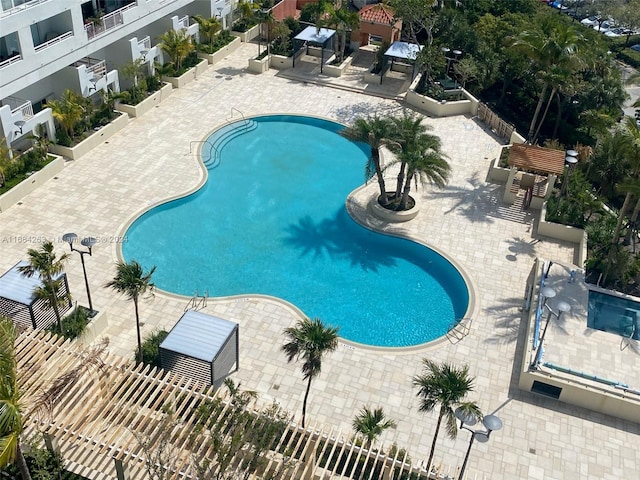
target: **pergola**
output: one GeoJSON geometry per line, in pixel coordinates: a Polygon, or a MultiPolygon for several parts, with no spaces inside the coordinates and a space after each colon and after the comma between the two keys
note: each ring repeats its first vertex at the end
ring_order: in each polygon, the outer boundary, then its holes
{"type": "Polygon", "coordinates": [[[380,77],[380,83],[382,84],[384,76],[387,70],[387,65],[388,59],[392,59],[389,68],[392,69],[395,62],[404,60],[410,62],[413,66],[411,79],[415,77],[416,58],[423,47],[422,45],[399,41],[395,41],[391,45],[384,54],[384,64],[381,70],[380,77]]]}
{"type": "Polygon", "coordinates": [[[319,28],[312,26],[308,26],[293,39],[293,47],[294,52],[293,59],[293,68],[295,68],[296,52],[302,48],[306,47],[308,49],[309,45],[321,47],[320,71],[323,72],[324,56],[324,51],[328,43],[334,38],[336,31],[331,29],[323,28],[319,28]]]}
{"type": "MultiPolygon", "coordinates": [[[[56,319],[53,309],[45,307],[45,300],[37,299],[34,292],[35,289],[42,286],[41,278],[37,273],[30,277],[25,276],[19,271],[20,267],[28,265],[27,261],[20,261],[0,277],[0,314],[12,319],[17,326],[38,329],[45,329],[54,323],[56,319]]],[[[68,286],[66,274],[61,272],[54,280],[63,279],[57,297],[68,297],[68,286]]],[[[71,307],[71,300],[58,308],[61,314],[67,312],[71,307]]]]}
{"type": "MultiPolygon", "coordinates": [[[[247,414],[240,417],[232,414],[237,405],[225,389],[219,389],[178,374],[142,364],[109,353],[105,342],[92,347],[69,341],[46,332],[28,329],[18,336],[15,349],[18,369],[18,381],[25,413],[24,435],[43,434],[47,447],[60,451],[65,461],[65,468],[84,477],[101,480],[147,479],[146,461],[156,462],[158,457],[149,458],[161,448],[167,448],[172,457],[167,479],[195,478],[193,459],[216,459],[210,431],[197,429],[197,411],[204,402],[218,402],[206,417],[221,428],[220,432],[235,432],[236,425],[229,423],[231,418],[244,422],[240,427],[251,429],[261,428],[263,415],[270,405],[259,405],[255,399],[242,407],[247,414]],[[63,378],[53,409],[47,412],[32,409],[47,387],[63,378]],[[168,422],[166,407],[170,405],[174,418],[168,422]],[[70,381],[74,372],[82,372],[76,382],[70,381]]],[[[305,429],[291,419],[281,419],[277,436],[263,454],[262,460],[248,478],[254,480],[283,472],[282,478],[362,478],[362,472],[357,470],[359,465],[370,469],[374,478],[427,477],[421,462],[407,463],[403,449],[397,449],[392,457],[381,452],[389,450],[378,443],[368,450],[353,440],[352,429],[326,431],[317,423],[305,429]]],[[[237,468],[249,461],[246,448],[240,448],[229,464],[237,468]]]]}

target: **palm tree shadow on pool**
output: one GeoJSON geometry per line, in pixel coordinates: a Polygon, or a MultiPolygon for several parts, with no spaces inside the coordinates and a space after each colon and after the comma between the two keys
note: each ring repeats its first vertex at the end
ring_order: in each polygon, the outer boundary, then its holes
{"type": "Polygon", "coordinates": [[[312,255],[316,257],[327,255],[334,259],[348,258],[352,266],[358,266],[366,271],[377,272],[380,266],[389,267],[396,265],[396,257],[389,252],[378,251],[373,256],[358,238],[353,238],[341,228],[348,219],[346,210],[342,206],[333,216],[316,222],[309,216],[305,216],[299,219],[298,223],[289,224],[286,228],[287,235],[281,240],[286,244],[299,250],[301,256],[312,255]]]}

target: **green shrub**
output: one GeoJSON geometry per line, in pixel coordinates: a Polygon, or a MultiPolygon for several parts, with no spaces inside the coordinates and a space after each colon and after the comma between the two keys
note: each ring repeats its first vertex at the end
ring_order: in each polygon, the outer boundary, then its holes
{"type": "Polygon", "coordinates": [[[635,68],[640,68],[640,52],[633,50],[630,48],[625,48],[617,53],[617,59],[635,68]]]}
{"type": "MultiPolygon", "coordinates": [[[[32,480],[49,480],[53,479],[62,480],[88,480],[83,477],[64,470],[64,460],[60,454],[54,454],[45,448],[37,448],[32,445],[24,454],[25,458],[32,480]]],[[[14,462],[0,469],[0,478],[16,479],[20,478],[20,473],[14,462]]]]}
{"type": "MultiPolygon", "coordinates": [[[[159,330],[153,332],[145,338],[142,344],[142,349],[143,363],[161,368],[160,362],[159,346],[165,339],[169,333],[164,330],[159,330]]],[[[137,361],[137,352],[134,352],[134,361],[137,361]]]]}
{"type": "Polygon", "coordinates": [[[211,45],[201,43],[197,45],[198,51],[209,54],[212,54],[226,46],[233,41],[235,37],[227,30],[222,30],[216,37],[211,45]]]}
{"type": "Polygon", "coordinates": [[[85,330],[90,320],[89,311],[86,307],[79,306],[61,320],[62,328],[62,332],[59,331],[57,323],[53,323],[47,330],[71,340],[78,338],[85,330]]]}
{"type": "Polygon", "coordinates": [[[257,21],[253,18],[242,18],[233,23],[232,30],[243,33],[247,31],[251,28],[257,25],[257,21]]]}

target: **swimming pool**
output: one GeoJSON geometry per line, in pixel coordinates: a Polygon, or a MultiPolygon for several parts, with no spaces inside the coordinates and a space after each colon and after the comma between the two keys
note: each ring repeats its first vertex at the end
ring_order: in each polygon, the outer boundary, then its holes
{"type": "Polygon", "coordinates": [[[421,344],[443,336],[451,324],[465,315],[469,302],[469,293],[462,275],[443,257],[427,247],[405,239],[378,234],[362,227],[352,220],[344,207],[345,199],[352,190],[362,184],[369,147],[350,142],[337,134],[342,125],[316,118],[278,115],[251,118],[226,126],[213,133],[203,145],[203,159],[209,171],[207,182],[194,194],[154,207],[135,220],[126,233],[128,241],[122,246],[125,259],[135,258],[147,268],[157,265],[154,281],[159,289],[190,296],[197,290],[215,296],[262,294],[274,296],[292,303],[310,317],[320,317],[325,323],[340,327],[339,336],[352,341],[370,345],[395,347],[421,344]]]}
{"type": "Polygon", "coordinates": [[[627,298],[624,298],[591,289],[588,295],[588,304],[587,327],[612,333],[629,338],[640,340],[640,303],[627,298]]]}

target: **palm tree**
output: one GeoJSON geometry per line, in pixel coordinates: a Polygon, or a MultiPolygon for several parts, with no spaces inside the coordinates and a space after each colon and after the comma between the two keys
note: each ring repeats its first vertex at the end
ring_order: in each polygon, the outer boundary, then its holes
{"type": "Polygon", "coordinates": [[[317,23],[318,28],[325,27],[335,28],[339,39],[337,50],[337,59],[340,64],[343,60],[346,47],[347,37],[347,32],[352,30],[358,28],[360,18],[357,12],[352,11],[345,6],[343,6],[336,8],[332,6],[328,10],[326,17],[321,17],[317,23]]]}
{"type": "Polygon", "coordinates": [[[373,442],[387,429],[396,427],[396,422],[391,419],[387,419],[382,408],[378,408],[371,410],[368,406],[364,406],[358,415],[354,419],[352,424],[355,432],[365,437],[366,441],[365,448],[370,448],[373,442]]]}
{"type": "Polygon", "coordinates": [[[573,74],[583,68],[585,63],[582,57],[583,51],[587,45],[586,40],[574,25],[552,20],[545,23],[539,28],[522,32],[513,44],[514,48],[526,54],[532,61],[542,85],[535,111],[529,127],[528,136],[529,141],[533,143],[537,136],[543,123],[550,104],[561,85],[571,78],[573,74]],[[546,98],[548,103],[545,112],[538,122],[539,115],[546,98]],[[546,97],[547,91],[551,86],[551,92],[548,99],[546,97]]]}
{"type": "Polygon", "coordinates": [[[0,317],[0,467],[3,467],[15,461],[23,480],[32,480],[20,444],[20,437],[23,431],[23,418],[24,408],[18,384],[17,361],[15,350],[15,340],[17,335],[14,324],[11,320],[5,317],[0,317]]]}
{"type": "Polygon", "coordinates": [[[166,32],[159,37],[160,41],[160,48],[169,55],[176,72],[179,72],[182,66],[182,62],[195,48],[190,37],[184,29],[174,30],[173,29],[166,32]]]}
{"type": "Polygon", "coordinates": [[[68,89],[63,92],[62,97],[58,100],[51,100],[47,102],[47,107],[51,108],[53,117],[58,121],[70,138],[73,138],[75,126],[80,122],[85,114],[86,110],[83,104],[84,103],[75,92],[68,89]]]}
{"type": "Polygon", "coordinates": [[[447,433],[451,439],[455,439],[457,432],[456,418],[454,413],[456,408],[462,408],[463,412],[479,418],[483,417],[476,402],[463,402],[466,395],[473,390],[474,378],[469,376],[469,367],[465,365],[459,368],[446,363],[439,364],[428,359],[423,359],[425,372],[413,378],[413,385],[419,388],[417,395],[420,399],[419,411],[424,412],[431,412],[439,405],[439,412],[427,466],[430,469],[434,454],[438,435],[443,418],[446,422],[447,433]]]}
{"type": "Polygon", "coordinates": [[[312,379],[320,375],[322,358],[325,354],[335,350],[338,345],[338,328],[326,327],[320,319],[316,318],[312,320],[308,318],[304,318],[297,323],[295,327],[286,328],[284,332],[289,340],[282,348],[287,357],[288,362],[302,358],[303,362],[302,367],[303,378],[308,381],[303,402],[302,417],[302,427],[305,427],[306,408],[312,379]]]}
{"type": "Polygon", "coordinates": [[[18,269],[24,276],[31,277],[36,274],[41,278],[41,285],[34,289],[34,294],[37,299],[43,300],[45,309],[52,308],[54,311],[58,328],[58,332],[62,332],[61,316],[59,307],[66,303],[70,303],[70,293],[60,296],[59,292],[64,280],[60,275],[63,271],[64,264],[69,257],[68,253],[62,254],[58,259],[55,253],[53,244],[50,240],[42,244],[40,250],[30,249],[26,252],[29,258],[27,265],[20,266],[18,269]]]}
{"type": "MultiPolygon", "coordinates": [[[[436,139],[438,137],[431,136],[425,137],[430,127],[422,124],[422,118],[409,113],[405,110],[402,117],[395,117],[392,119],[393,125],[393,139],[400,145],[402,152],[407,152],[414,149],[417,141],[423,144],[427,144],[427,138],[436,139]]],[[[400,170],[399,170],[394,198],[399,198],[404,184],[404,177],[406,168],[406,164],[401,162],[400,170]]]]}
{"type": "MultiPolygon", "coordinates": [[[[78,365],[63,373],[42,389],[35,400],[26,402],[20,389],[19,380],[18,362],[15,345],[18,334],[13,321],[0,315],[0,468],[16,461],[22,480],[32,480],[22,451],[20,438],[24,430],[24,426],[29,424],[33,415],[46,411],[50,414],[53,409],[70,389],[74,388],[86,372],[90,371],[99,372],[104,368],[104,361],[102,357],[108,346],[108,340],[104,339],[98,346],[90,347],[80,354],[82,359],[78,365]]],[[[28,381],[33,380],[33,375],[29,375],[28,381]]]]}
{"type": "Polygon", "coordinates": [[[445,186],[448,181],[450,170],[450,166],[439,149],[432,146],[423,146],[422,148],[418,147],[407,152],[402,152],[399,156],[399,160],[407,166],[407,176],[404,186],[402,196],[398,210],[406,210],[412,182],[414,179],[422,184],[431,183],[441,188],[445,186]]]}
{"type": "Polygon", "coordinates": [[[196,15],[191,17],[199,26],[199,32],[206,41],[202,42],[212,46],[215,37],[222,27],[222,25],[219,18],[215,17],[205,18],[200,15],[196,15]]]}
{"type": "Polygon", "coordinates": [[[633,195],[637,193],[637,184],[640,177],[640,128],[634,118],[630,117],[626,117],[623,125],[622,134],[628,141],[623,146],[625,155],[628,165],[628,171],[627,180],[621,185],[621,189],[626,192],[624,202],[618,214],[618,221],[612,239],[612,243],[616,245],[619,241],[623,222],[628,210],[631,207],[633,195]]]}
{"type": "Polygon", "coordinates": [[[372,173],[371,168],[373,165],[380,191],[380,201],[382,205],[387,205],[388,201],[382,167],[380,161],[380,147],[391,142],[392,132],[392,123],[390,119],[386,118],[381,118],[376,115],[372,118],[357,118],[352,125],[340,131],[341,135],[350,140],[358,142],[368,143],[370,148],[370,157],[367,163],[366,168],[365,175],[367,179],[371,177],[372,173]]]}
{"type": "Polygon", "coordinates": [[[142,345],[140,327],[138,301],[147,294],[152,295],[155,285],[151,282],[151,278],[156,268],[154,265],[146,274],[141,266],[136,260],[132,260],[128,263],[124,262],[118,262],[116,268],[116,274],[113,280],[109,282],[104,287],[111,288],[118,292],[127,296],[127,298],[133,301],[134,305],[136,321],[138,348],[138,360],[141,364],[143,360],[142,351],[142,345]]]}

